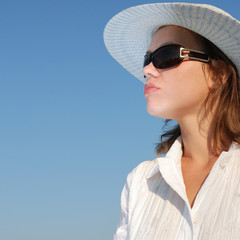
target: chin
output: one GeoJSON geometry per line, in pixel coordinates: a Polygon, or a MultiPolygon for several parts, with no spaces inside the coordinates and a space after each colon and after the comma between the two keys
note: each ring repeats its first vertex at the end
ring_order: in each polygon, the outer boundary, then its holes
{"type": "Polygon", "coordinates": [[[165,106],[161,106],[161,108],[158,104],[158,106],[147,105],[147,110],[148,114],[150,114],[152,116],[165,119],[170,119],[177,120],[177,117],[175,113],[176,113],[176,109],[174,112],[173,108],[171,112],[170,109],[170,107],[165,106]]]}
{"type": "Polygon", "coordinates": [[[166,115],[168,114],[164,113],[164,112],[161,108],[161,110],[155,108],[147,107],[147,110],[148,114],[149,114],[156,117],[161,118],[166,118],[166,115]]]}

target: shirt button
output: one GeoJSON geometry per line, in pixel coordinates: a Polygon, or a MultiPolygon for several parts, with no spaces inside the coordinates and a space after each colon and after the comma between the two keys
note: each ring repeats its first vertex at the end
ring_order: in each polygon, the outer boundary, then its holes
{"type": "Polygon", "coordinates": [[[192,218],[193,223],[196,224],[198,222],[199,218],[198,214],[194,214],[192,218]]]}

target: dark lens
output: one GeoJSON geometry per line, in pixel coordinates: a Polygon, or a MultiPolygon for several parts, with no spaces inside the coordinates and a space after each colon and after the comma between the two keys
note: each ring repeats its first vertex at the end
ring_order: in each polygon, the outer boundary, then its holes
{"type": "Polygon", "coordinates": [[[143,67],[144,67],[150,64],[151,60],[151,54],[147,54],[144,56],[144,60],[143,67]]]}
{"type": "Polygon", "coordinates": [[[180,57],[180,46],[176,45],[167,45],[169,46],[164,46],[160,48],[155,52],[154,51],[153,60],[153,64],[156,68],[163,69],[169,68],[175,66],[179,64],[182,60],[180,57]]]}

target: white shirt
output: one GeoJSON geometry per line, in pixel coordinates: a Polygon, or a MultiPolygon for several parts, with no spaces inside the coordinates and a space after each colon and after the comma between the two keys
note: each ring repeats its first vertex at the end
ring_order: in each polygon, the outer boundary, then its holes
{"type": "Polygon", "coordinates": [[[120,222],[113,240],[170,240],[174,239],[181,240],[235,240],[240,239],[240,146],[234,142],[228,151],[221,154],[215,163],[210,173],[198,193],[192,208],[190,207],[186,192],[181,170],[181,165],[182,147],[181,138],[178,138],[174,143],[165,157],[156,158],[155,160],[143,162],[129,174],[121,196],[121,215],[120,222]]]}

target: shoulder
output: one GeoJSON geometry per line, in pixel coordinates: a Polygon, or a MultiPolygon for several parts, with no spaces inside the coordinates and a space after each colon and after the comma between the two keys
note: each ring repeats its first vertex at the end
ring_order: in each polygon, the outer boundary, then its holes
{"type": "Polygon", "coordinates": [[[135,168],[135,172],[137,173],[138,172],[143,172],[144,174],[148,174],[158,163],[157,158],[153,159],[155,160],[145,161],[141,163],[135,168]]]}
{"type": "Polygon", "coordinates": [[[146,179],[153,170],[157,165],[158,164],[157,157],[156,159],[148,161],[146,161],[142,162],[129,173],[127,179],[128,184],[131,185],[133,179],[138,182],[145,181],[146,179]]]}
{"type": "Polygon", "coordinates": [[[151,169],[157,165],[157,157],[156,159],[147,161],[144,161],[142,162],[129,173],[131,174],[135,174],[141,172],[148,173],[146,172],[153,170],[151,169]]]}

